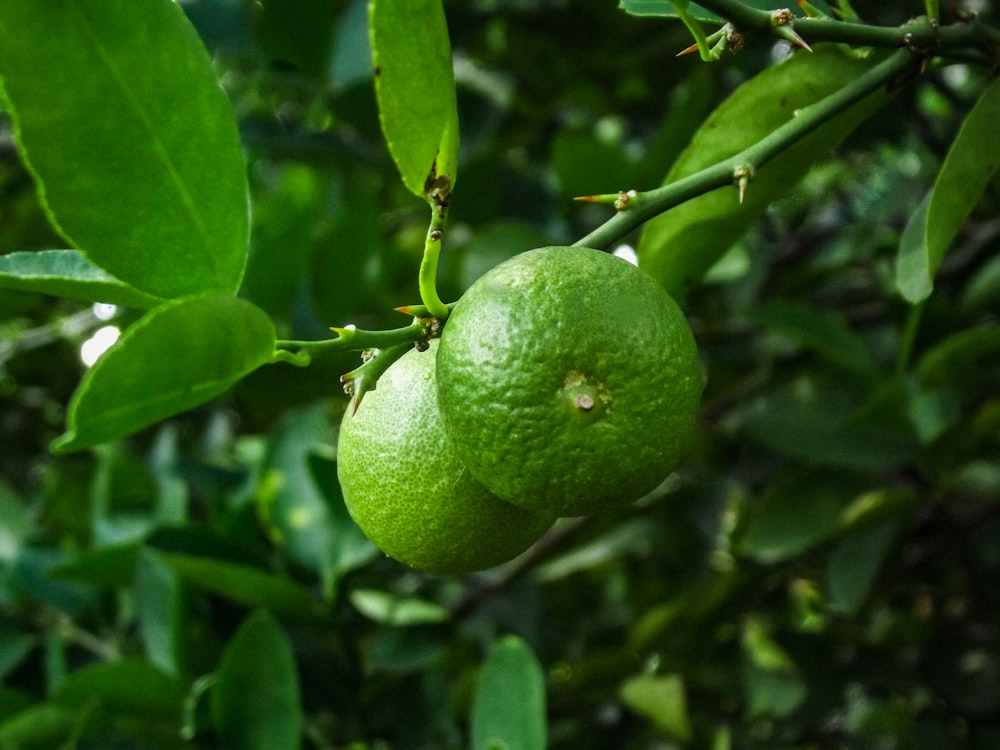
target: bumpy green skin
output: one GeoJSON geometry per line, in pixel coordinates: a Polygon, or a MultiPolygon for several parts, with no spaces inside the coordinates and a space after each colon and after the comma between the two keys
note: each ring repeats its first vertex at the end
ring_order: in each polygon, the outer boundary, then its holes
{"type": "Polygon", "coordinates": [[[338,474],[348,512],[363,531],[386,554],[417,569],[440,574],[464,573],[493,567],[522,553],[550,527],[555,517],[518,508],[495,497],[473,478],[454,454],[441,420],[434,380],[436,340],[428,352],[409,351],[380,377],[376,389],[366,394],[355,414],[345,414],[338,439],[338,474]]]}
{"type": "Polygon", "coordinates": [[[460,457],[479,480],[496,495],[525,508],[558,515],[587,515],[622,507],[650,492],[677,466],[692,432],[703,386],[694,336],[677,304],[651,277],[626,261],[589,248],[550,247],[529,251],[502,263],[479,279],[460,299],[447,322],[438,352],[438,393],[445,424],[460,457]]]}

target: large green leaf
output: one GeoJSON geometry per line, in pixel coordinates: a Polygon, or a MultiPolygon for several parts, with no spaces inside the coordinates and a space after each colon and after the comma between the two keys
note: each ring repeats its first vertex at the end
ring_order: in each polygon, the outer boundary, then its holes
{"type": "Polygon", "coordinates": [[[237,128],[227,99],[216,81],[210,57],[178,4],[167,0],[47,0],[43,3],[0,3],[0,79],[14,121],[19,149],[36,179],[43,202],[60,232],[99,266],[134,287],[154,296],[173,297],[207,291],[236,292],[243,272],[247,250],[248,208],[245,171],[237,128]]]}
{"type": "Polygon", "coordinates": [[[247,619],[230,642],[223,655],[212,694],[212,716],[224,746],[246,750],[297,750],[301,745],[303,718],[300,702],[297,672],[290,643],[280,625],[266,612],[257,612],[247,619]]]}
{"type": "Polygon", "coordinates": [[[99,302],[145,309],[156,305],[164,300],[140,291],[116,278],[91,262],[77,250],[43,250],[14,252],[0,256],[0,288],[22,291],[28,291],[91,302],[99,302]]]}
{"type": "Polygon", "coordinates": [[[966,219],[975,207],[1000,165],[1000,139],[996,135],[997,124],[1000,120],[1000,77],[982,93],[974,107],[967,116],[943,163],[933,187],[912,215],[901,237],[896,272],[896,285],[903,297],[911,303],[917,303],[929,296],[933,288],[933,279],[941,263],[966,219]]]}
{"type": "Polygon", "coordinates": [[[546,746],[546,704],[544,678],[541,668],[531,648],[521,638],[508,635],[495,643],[477,680],[471,715],[472,750],[543,750],[546,746]]]}
{"type": "Polygon", "coordinates": [[[381,124],[389,149],[407,188],[417,196],[426,196],[428,178],[447,177],[451,185],[455,183],[458,142],[458,117],[449,36],[441,0],[372,0],[370,7],[371,37],[376,86],[381,124]]]}
{"type": "Polygon", "coordinates": [[[170,301],[151,311],[128,331],[85,375],[70,404],[67,432],[54,443],[54,449],[65,452],[81,449],[121,437],[170,416],[204,403],[225,391],[235,382],[271,359],[275,343],[274,328],[267,316],[258,308],[243,300],[221,295],[208,295],[170,301]]]}
{"type": "MultiPolygon", "coordinates": [[[[697,285],[708,270],[777,197],[792,187],[808,170],[810,166],[825,156],[885,99],[883,94],[875,94],[831,119],[759,169],[747,191],[744,202],[740,205],[735,187],[717,189],[686,202],[645,223],[638,248],[639,265],[652,274],[670,292],[678,296],[697,285]]],[[[670,170],[664,184],[671,183],[731,157],[755,143],[794,118],[796,111],[816,102],[849,84],[873,65],[834,46],[820,44],[813,53],[793,54],[788,60],[768,68],[740,87],[708,117],[670,170]]]]}

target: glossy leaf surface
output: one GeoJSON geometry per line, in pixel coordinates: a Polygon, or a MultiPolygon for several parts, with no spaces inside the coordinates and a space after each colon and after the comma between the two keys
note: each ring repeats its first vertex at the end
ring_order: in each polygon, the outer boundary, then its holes
{"type": "Polygon", "coordinates": [[[112,276],[90,261],[77,250],[44,250],[15,252],[0,256],[0,288],[34,292],[71,299],[120,305],[128,307],[143,308],[153,307],[164,300],[148,295],[112,276]]]}
{"type": "Polygon", "coordinates": [[[247,250],[248,212],[245,170],[236,125],[228,101],[217,83],[208,53],[178,4],[168,0],[55,0],[43,3],[5,3],[0,9],[0,78],[14,121],[18,146],[35,179],[52,221],[70,242],[106,271],[148,294],[169,298],[205,291],[235,292],[242,276],[247,250]]]}
{"type": "Polygon", "coordinates": [[[389,149],[407,188],[416,195],[424,197],[429,177],[445,174],[453,185],[457,176],[458,118],[449,36],[441,0],[373,0],[370,6],[370,23],[377,96],[382,127],[389,149]]]}
{"type": "Polygon", "coordinates": [[[274,351],[275,335],[273,325],[262,311],[245,301],[223,295],[210,295],[176,300],[154,309],[128,330],[116,344],[101,357],[87,373],[71,401],[66,433],[57,440],[54,447],[61,452],[79,450],[129,434],[155,422],[204,403],[225,391],[234,383],[268,361],[274,351]]]}

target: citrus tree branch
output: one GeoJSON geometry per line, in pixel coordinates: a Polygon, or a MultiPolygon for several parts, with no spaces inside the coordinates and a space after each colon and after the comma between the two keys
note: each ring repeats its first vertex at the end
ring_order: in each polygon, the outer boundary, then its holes
{"type": "Polygon", "coordinates": [[[278,350],[292,356],[284,356],[279,359],[292,364],[308,364],[312,356],[344,351],[388,348],[400,344],[409,344],[429,337],[435,329],[434,320],[422,317],[414,317],[412,322],[407,326],[388,330],[362,330],[351,326],[330,329],[336,334],[336,338],[324,340],[309,341],[280,340],[275,343],[278,350]]]}
{"type": "MultiPolygon", "coordinates": [[[[822,125],[835,115],[847,109],[878,89],[896,80],[921,61],[910,50],[904,49],[896,52],[848,85],[829,96],[803,109],[792,119],[761,140],[731,157],[684,178],[650,191],[629,193],[629,199],[619,204],[621,208],[612,218],[574,244],[580,246],[606,249],[648,220],[688,200],[721,187],[737,185],[743,190],[754,173],[799,140],[822,125]]],[[[734,201],[738,200],[738,194],[734,193],[734,201]]]]}
{"type": "Polygon", "coordinates": [[[837,42],[860,46],[896,48],[902,46],[943,51],[977,48],[987,53],[994,62],[1000,52],[1000,31],[974,17],[946,26],[939,25],[936,19],[921,17],[900,26],[884,27],[820,16],[788,20],[789,16],[750,7],[739,0],[706,0],[698,4],[729,22],[742,34],[772,34],[783,36],[781,28],[794,23],[795,29],[808,43],[837,42]]]}

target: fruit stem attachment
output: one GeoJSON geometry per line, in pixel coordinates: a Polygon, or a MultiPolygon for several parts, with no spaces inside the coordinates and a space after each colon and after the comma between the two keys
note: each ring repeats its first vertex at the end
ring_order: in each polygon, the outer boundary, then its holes
{"type": "Polygon", "coordinates": [[[419,271],[418,282],[421,301],[431,315],[443,322],[451,311],[439,297],[436,286],[438,263],[441,251],[451,194],[451,181],[445,174],[428,180],[426,187],[426,197],[431,210],[431,219],[425,242],[424,251],[419,271]]]}

